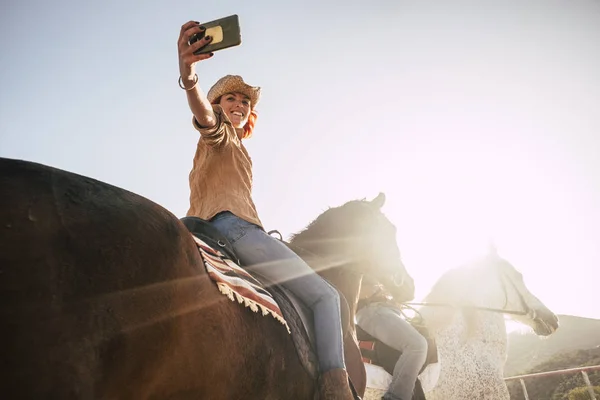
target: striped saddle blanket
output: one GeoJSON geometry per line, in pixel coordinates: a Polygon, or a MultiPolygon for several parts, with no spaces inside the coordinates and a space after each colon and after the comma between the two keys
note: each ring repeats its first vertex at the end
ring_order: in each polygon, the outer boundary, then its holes
{"type": "Polygon", "coordinates": [[[220,292],[225,295],[232,301],[236,301],[255,312],[261,312],[263,316],[270,315],[286,327],[289,334],[290,329],[279,306],[271,294],[264,288],[262,284],[246,271],[219,251],[211,247],[200,239],[192,235],[197,245],[205,267],[209,276],[216,284],[220,292]]]}

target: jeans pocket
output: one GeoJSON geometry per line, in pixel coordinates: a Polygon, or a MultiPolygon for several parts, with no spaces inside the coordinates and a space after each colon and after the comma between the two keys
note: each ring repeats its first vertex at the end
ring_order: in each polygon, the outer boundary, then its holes
{"type": "Polygon", "coordinates": [[[228,240],[232,245],[246,234],[249,225],[247,222],[231,213],[223,213],[213,220],[211,221],[214,227],[222,233],[228,240]]]}

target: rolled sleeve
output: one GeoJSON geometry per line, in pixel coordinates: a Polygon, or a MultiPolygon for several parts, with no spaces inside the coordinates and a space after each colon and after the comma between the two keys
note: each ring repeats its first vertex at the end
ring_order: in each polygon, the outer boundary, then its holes
{"type": "Polygon", "coordinates": [[[213,109],[215,116],[216,122],[213,127],[204,127],[200,126],[194,115],[192,118],[192,123],[194,127],[200,134],[205,143],[210,146],[217,146],[221,145],[227,141],[228,137],[228,131],[226,128],[227,121],[223,117],[223,111],[220,106],[214,104],[213,109]]]}

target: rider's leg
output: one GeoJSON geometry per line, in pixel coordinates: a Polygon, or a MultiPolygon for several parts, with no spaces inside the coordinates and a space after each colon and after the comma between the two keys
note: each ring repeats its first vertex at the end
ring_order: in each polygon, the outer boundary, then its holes
{"type": "Polygon", "coordinates": [[[427,340],[405,320],[401,316],[399,312],[393,308],[382,303],[376,303],[365,307],[358,311],[356,316],[358,325],[369,334],[392,348],[402,352],[394,368],[392,382],[383,399],[390,400],[411,400],[416,380],[421,369],[425,362],[427,353],[427,340]]]}
{"type": "MultiPolygon", "coordinates": [[[[253,224],[247,222],[230,213],[222,213],[211,221],[216,228],[228,238],[242,263],[250,271],[254,271],[275,282],[282,284],[300,298],[313,312],[316,337],[316,343],[320,372],[330,381],[339,381],[339,385],[344,385],[344,396],[333,395],[329,398],[345,398],[352,399],[348,385],[344,362],[340,304],[338,292],[316,273],[298,256],[285,245],[278,240],[268,235],[264,230],[253,224]]],[[[328,386],[333,388],[329,392],[333,391],[338,384],[330,382],[328,386]]]]}

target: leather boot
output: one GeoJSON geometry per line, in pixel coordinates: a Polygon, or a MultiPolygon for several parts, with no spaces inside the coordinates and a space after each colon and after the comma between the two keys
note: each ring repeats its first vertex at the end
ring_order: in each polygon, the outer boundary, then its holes
{"type": "Polygon", "coordinates": [[[320,400],[355,400],[355,397],[350,389],[348,377],[346,370],[339,368],[337,369],[333,369],[321,374],[319,381],[319,388],[320,400]]]}

